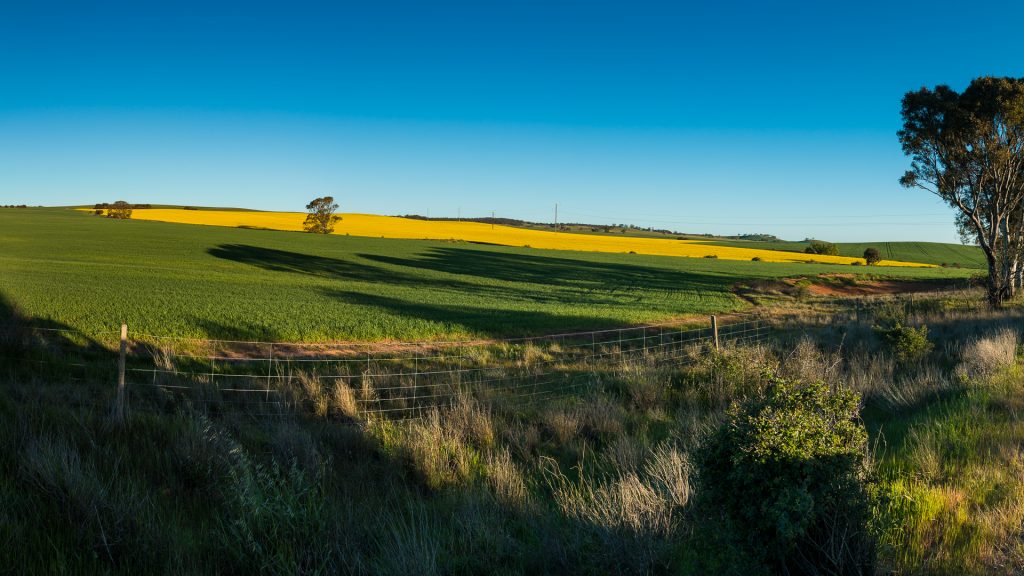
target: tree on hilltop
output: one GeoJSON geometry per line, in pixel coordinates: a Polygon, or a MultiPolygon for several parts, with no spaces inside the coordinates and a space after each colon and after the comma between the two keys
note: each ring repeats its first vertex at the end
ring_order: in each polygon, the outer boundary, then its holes
{"type": "Polygon", "coordinates": [[[805,253],[810,254],[829,255],[833,256],[838,255],[838,247],[833,243],[822,241],[812,241],[810,245],[805,248],[805,253]]]}
{"type": "Polygon", "coordinates": [[[117,219],[130,219],[132,215],[132,205],[125,201],[119,200],[110,205],[107,211],[107,217],[117,219]]]}
{"type": "Polygon", "coordinates": [[[304,223],[304,230],[308,232],[320,234],[329,234],[333,232],[335,224],[343,219],[335,214],[339,206],[331,196],[326,196],[315,199],[305,206],[309,212],[304,223]]]}

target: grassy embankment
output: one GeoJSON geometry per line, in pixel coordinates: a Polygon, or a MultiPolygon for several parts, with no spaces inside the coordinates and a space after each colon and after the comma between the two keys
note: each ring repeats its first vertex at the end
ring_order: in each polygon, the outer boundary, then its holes
{"type": "MultiPolygon", "coordinates": [[[[592,373],[580,394],[530,407],[467,391],[449,408],[412,422],[362,421],[349,387],[303,375],[290,384],[291,407],[275,419],[251,419],[227,406],[200,411],[158,401],[135,405],[125,428],[112,426],[109,416],[110,385],[104,381],[69,385],[17,362],[7,363],[0,394],[0,548],[3,567],[16,573],[146,572],[151,573],[604,573],[761,574],[769,568],[748,565],[742,546],[722,535],[721,511],[703,504],[694,462],[699,448],[722,421],[727,405],[763,394],[766,371],[794,380],[819,380],[860,393],[873,456],[871,532],[877,544],[877,567],[903,574],[1007,574],[1024,569],[1021,527],[1024,515],[1023,427],[1019,418],[1024,381],[1017,364],[1019,316],[950,309],[942,300],[916,299],[920,312],[902,320],[912,326],[926,321],[935,349],[917,360],[903,360],[867,326],[896,315],[884,310],[864,323],[792,324],[770,346],[689,351],[688,362],[659,363],[653,356],[592,373]]],[[[18,342],[7,340],[3,356],[19,358],[18,342]]]]}
{"type": "Polygon", "coordinates": [[[441,338],[512,336],[624,325],[744,309],[750,304],[733,293],[735,283],[835,273],[937,281],[967,278],[976,272],[968,270],[759,262],[505,247],[454,241],[399,240],[338,235],[323,237],[308,234],[142,221],[115,221],[72,210],[50,209],[0,209],[0,292],[30,318],[95,334],[115,332],[123,320],[135,334],[274,340],[411,340],[441,338]]]}

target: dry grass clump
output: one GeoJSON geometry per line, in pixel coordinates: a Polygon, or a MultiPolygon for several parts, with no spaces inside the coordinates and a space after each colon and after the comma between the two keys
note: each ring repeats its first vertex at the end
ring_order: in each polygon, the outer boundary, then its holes
{"type": "Polygon", "coordinates": [[[641,410],[648,410],[653,409],[661,405],[668,385],[666,376],[671,371],[659,366],[650,357],[635,361],[623,363],[618,369],[616,374],[632,407],[641,410]]]}
{"type": "Polygon", "coordinates": [[[587,533],[597,541],[599,547],[592,552],[604,561],[613,562],[621,571],[641,573],[652,571],[659,556],[673,539],[681,521],[681,512],[689,498],[688,469],[685,457],[670,447],[660,447],[648,455],[648,461],[642,472],[630,472],[595,478],[581,475],[575,481],[562,474],[554,461],[547,461],[545,474],[554,502],[562,514],[573,523],[577,538],[587,533]]]}
{"type": "Polygon", "coordinates": [[[439,411],[435,410],[429,413],[420,421],[408,424],[403,437],[403,450],[414,469],[427,487],[435,490],[467,484],[474,470],[474,464],[478,462],[478,454],[470,449],[461,433],[443,422],[439,411]]]}
{"type": "Polygon", "coordinates": [[[331,401],[331,397],[320,378],[315,374],[304,372],[297,372],[294,378],[288,379],[283,391],[285,401],[299,411],[312,413],[319,417],[327,416],[331,401]]]}
{"type": "Polygon", "coordinates": [[[379,427],[386,445],[401,455],[429,488],[437,490],[449,487],[465,485],[482,474],[484,465],[482,454],[494,444],[495,438],[490,412],[466,396],[459,396],[452,407],[445,410],[433,409],[421,419],[404,424],[379,427]]]}
{"type": "Polygon", "coordinates": [[[701,350],[685,360],[686,369],[675,375],[683,381],[678,388],[687,403],[699,406],[702,411],[716,413],[725,408],[735,400],[757,392],[762,387],[764,374],[777,368],[777,363],[768,347],[759,345],[747,347],[727,347],[717,351],[708,349],[701,350]]]}
{"type": "Polygon", "coordinates": [[[453,405],[446,414],[447,420],[447,425],[457,430],[462,437],[477,447],[483,449],[491,447],[495,441],[494,427],[490,410],[476,401],[471,397],[465,394],[457,394],[453,405]]]}
{"type": "Polygon", "coordinates": [[[357,417],[359,413],[359,404],[356,398],[356,393],[349,384],[340,379],[334,384],[331,396],[331,411],[336,414],[343,417],[353,419],[357,417]]]}
{"type": "Polygon", "coordinates": [[[862,348],[849,354],[844,371],[836,376],[838,380],[860,394],[865,401],[895,412],[908,409],[937,398],[962,387],[961,383],[946,369],[936,364],[926,363],[915,366],[913,370],[902,369],[896,358],[892,355],[862,348]]]}
{"type": "Polygon", "coordinates": [[[663,495],[668,497],[675,506],[682,508],[688,503],[691,495],[690,475],[691,469],[689,460],[685,453],[668,444],[661,444],[653,450],[644,468],[646,475],[651,481],[653,486],[663,495]]]}
{"type": "Polygon", "coordinates": [[[525,506],[529,493],[522,471],[506,448],[502,449],[488,455],[485,466],[485,475],[488,484],[499,501],[507,506],[521,509],[525,506]]]}
{"type": "Polygon", "coordinates": [[[842,365],[842,355],[839,348],[825,350],[809,338],[801,338],[788,354],[784,355],[780,368],[781,374],[790,379],[804,381],[821,381],[834,382],[842,365]]]}
{"type": "Polygon", "coordinates": [[[604,452],[605,459],[613,469],[629,472],[634,472],[639,469],[648,453],[648,445],[644,439],[631,434],[622,434],[610,442],[604,452]]]}
{"type": "Polygon", "coordinates": [[[579,432],[581,427],[580,416],[577,411],[560,406],[544,410],[541,413],[540,418],[545,430],[549,432],[557,444],[564,444],[575,438],[579,432]]]}
{"type": "Polygon", "coordinates": [[[502,444],[508,447],[516,457],[522,460],[529,460],[535,456],[543,439],[542,425],[535,421],[528,422],[514,421],[505,424],[499,431],[502,444]]]}
{"type": "Polygon", "coordinates": [[[957,372],[969,378],[975,378],[989,376],[1002,369],[1015,364],[1018,345],[1017,333],[1010,329],[1002,329],[990,335],[973,339],[963,346],[961,353],[961,360],[957,372]]]}
{"type": "Polygon", "coordinates": [[[621,405],[616,404],[603,395],[592,392],[573,407],[582,433],[596,439],[613,437],[623,431],[623,423],[625,412],[621,405]]]}

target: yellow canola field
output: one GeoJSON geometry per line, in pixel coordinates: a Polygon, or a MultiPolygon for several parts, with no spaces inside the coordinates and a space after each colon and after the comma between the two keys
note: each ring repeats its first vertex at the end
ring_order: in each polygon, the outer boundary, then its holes
{"type": "MultiPolygon", "coordinates": [[[[345,235],[410,239],[457,240],[512,246],[528,246],[533,248],[616,253],[629,253],[700,258],[711,256],[733,260],[750,260],[755,257],[770,262],[805,262],[809,260],[825,263],[847,264],[864,261],[860,258],[803,254],[779,251],[718,246],[702,241],[554,232],[472,222],[422,220],[365,214],[340,214],[342,220],[336,225],[334,234],[345,235]]],[[[298,231],[303,229],[304,213],[280,212],[191,210],[175,209],[135,209],[132,215],[133,219],[204,225],[298,231]]],[[[882,260],[881,265],[928,267],[925,264],[882,260]]]]}

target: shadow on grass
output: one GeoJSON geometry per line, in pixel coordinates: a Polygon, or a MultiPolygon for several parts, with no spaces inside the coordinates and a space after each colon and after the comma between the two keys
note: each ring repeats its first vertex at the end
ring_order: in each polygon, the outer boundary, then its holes
{"type": "Polygon", "coordinates": [[[457,275],[474,276],[511,282],[523,282],[551,286],[570,286],[594,290],[623,291],[645,290],[652,291],[706,290],[726,292],[736,280],[725,275],[714,275],[701,272],[681,271],[641,264],[602,262],[573,258],[458,248],[432,248],[419,258],[400,258],[371,254],[358,254],[364,259],[392,265],[410,267],[457,275]]]}
{"type": "Polygon", "coordinates": [[[561,314],[532,310],[513,310],[453,305],[432,305],[383,296],[338,290],[325,292],[326,296],[357,305],[379,308],[390,314],[434,322],[444,325],[446,329],[459,328],[477,335],[491,337],[509,337],[589,329],[595,326],[609,326],[622,324],[621,319],[591,315],[579,316],[561,314]]]}
{"type": "MultiPolygon", "coordinates": [[[[547,289],[561,288],[583,293],[598,291],[611,295],[643,291],[729,292],[736,279],[734,276],[692,271],[682,271],[639,264],[603,262],[573,258],[520,254],[509,252],[460,248],[429,248],[421,258],[401,258],[376,254],[357,254],[356,257],[388,266],[367,265],[351,260],[238,244],[224,244],[207,250],[211,256],[258,267],[270,271],[295,273],[337,280],[361,281],[403,286],[453,288],[484,292],[493,287],[457,279],[432,277],[421,272],[407,272],[411,269],[497,281],[533,284],[547,289]]],[[[516,288],[497,295],[522,295],[527,290],[516,288]]]]}
{"type": "MultiPolygon", "coordinates": [[[[666,315],[707,310],[707,297],[721,298],[721,309],[733,299],[731,289],[735,277],[704,272],[688,272],[640,264],[604,262],[583,259],[479,249],[437,247],[426,249],[419,258],[402,258],[376,254],[359,254],[345,259],[242,244],[224,244],[208,249],[208,255],[274,272],[305,275],[339,283],[360,282],[391,288],[433,291],[435,298],[424,298],[420,291],[405,294],[345,285],[331,285],[322,291],[327,297],[353,304],[380,308],[398,316],[422,319],[465,329],[481,336],[509,336],[623,325],[623,316],[593,314],[592,309],[662,310],[666,315]],[[495,308],[479,306],[481,298],[495,301],[495,308]],[[439,300],[445,304],[426,304],[423,300],[439,300]]],[[[261,326],[240,327],[209,326],[207,333],[228,334],[241,339],[270,337],[261,326]]]]}

